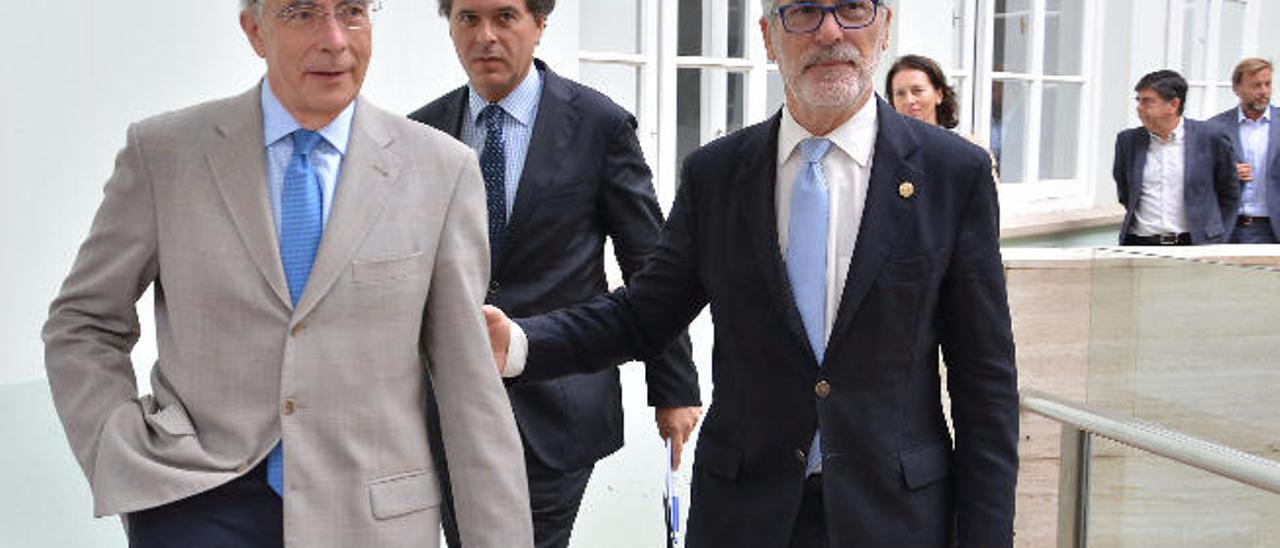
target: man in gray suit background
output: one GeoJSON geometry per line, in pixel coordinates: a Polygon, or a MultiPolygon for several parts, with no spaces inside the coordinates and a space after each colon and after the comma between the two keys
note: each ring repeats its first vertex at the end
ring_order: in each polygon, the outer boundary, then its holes
{"type": "Polygon", "coordinates": [[[1226,128],[1234,149],[1238,179],[1243,183],[1240,207],[1230,232],[1230,243],[1277,243],[1280,239],[1280,227],[1271,220],[1280,215],[1280,123],[1275,123],[1280,109],[1271,105],[1273,64],[1262,58],[1249,58],[1241,61],[1233,70],[1233,90],[1240,100],[1239,106],[1222,112],[1210,120],[1226,128]]]}
{"type": "Polygon", "coordinates": [[[1240,194],[1229,138],[1219,125],[1188,119],[1183,116],[1188,87],[1186,80],[1175,71],[1161,70],[1145,75],[1135,86],[1137,110],[1143,126],[1125,130],[1117,135],[1113,170],[1118,200],[1127,209],[1119,237],[1120,245],[1192,245],[1225,243],[1228,229],[1234,217],[1240,194]]]}
{"type": "Polygon", "coordinates": [[[97,215],[44,326],[48,378],[68,439],[93,491],[96,515],[123,514],[131,547],[434,546],[439,536],[440,486],[433,470],[424,400],[428,381],[435,385],[444,447],[451,461],[460,534],[467,547],[531,546],[532,533],[520,443],[505,392],[495,372],[479,308],[488,282],[487,224],[481,176],[473,153],[452,138],[375,107],[358,95],[370,57],[373,1],[367,0],[241,0],[240,25],[268,70],[261,84],[240,95],[151,118],[131,126],[97,215]],[[153,394],[139,397],[129,352],[140,334],[135,302],[153,285],[159,358],[152,371],[153,394]]]}

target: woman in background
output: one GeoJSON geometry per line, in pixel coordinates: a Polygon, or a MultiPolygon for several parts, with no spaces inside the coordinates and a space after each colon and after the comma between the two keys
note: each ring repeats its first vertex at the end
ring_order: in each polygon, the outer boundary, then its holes
{"type": "Polygon", "coordinates": [[[898,59],[891,67],[886,78],[886,92],[892,106],[900,113],[930,124],[952,129],[958,127],[958,105],[954,89],[947,83],[945,74],[936,62],[926,57],[917,55],[906,55],[898,59]]]}
{"type": "MultiPolygon", "coordinates": [[[[930,124],[953,130],[959,125],[958,106],[955,90],[947,82],[945,74],[935,61],[927,57],[916,55],[906,55],[899,58],[887,72],[885,88],[891,105],[899,113],[930,124]]],[[[986,150],[991,157],[993,178],[998,184],[999,176],[996,167],[996,158],[989,148],[972,135],[964,133],[958,134],[986,150]]]]}

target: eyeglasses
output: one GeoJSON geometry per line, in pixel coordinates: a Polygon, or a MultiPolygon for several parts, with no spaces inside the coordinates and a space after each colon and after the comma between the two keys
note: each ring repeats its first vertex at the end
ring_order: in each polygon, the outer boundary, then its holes
{"type": "Polygon", "coordinates": [[[853,0],[839,2],[830,6],[809,2],[798,2],[777,7],[774,11],[781,19],[783,28],[790,33],[807,33],[816,31],[822,24],[827,14],[831,14],[840,28],[848,30],[863,28],[875,20],[881,0],[853,0]]]}
{"type": "Polygon", "coordinates": [[[314,31],[321,27],[327,17],[331,15],[341,27],[350,30],[360,30],[370,28],[372,23],[372,13],[381,9],[381,2],[376,0],[346,0],[338,4],[331,12],[310,1],[299,1],[288,4],[275,14],[288,29],[302,31],[314,31]]]}

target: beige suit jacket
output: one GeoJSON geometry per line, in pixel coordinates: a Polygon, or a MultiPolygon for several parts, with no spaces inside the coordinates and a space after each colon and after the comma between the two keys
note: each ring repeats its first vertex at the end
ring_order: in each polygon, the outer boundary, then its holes
{"type": "Polygon", "coordinates": [[[291,306],[269,204],[259,87],[243,94],[152,118],[131,126],[99,210],[44,327],[47,371],[55,403],[76,457],[90,481],[98,516],[150,508],[208,490],[251,470],[283,437],[285,465],[284,522],[286,545],[299,547],[434,546],[438,540],[440,492],[429,448],[423,395],[428,381],[435,384],[463,542],[470,548],[531,546],[532,530],[521,448],[509,403],[493,364],[480,307],[488,279],[487,225],[482,181],[473,152],[446,135],[358,100],[330,217],[308,283],[296,309],[291,306]],[[153,395],[138,396],[129,352],[140,334],[134,303],[153,284],[159,359],[152,372],[153,395]]]}

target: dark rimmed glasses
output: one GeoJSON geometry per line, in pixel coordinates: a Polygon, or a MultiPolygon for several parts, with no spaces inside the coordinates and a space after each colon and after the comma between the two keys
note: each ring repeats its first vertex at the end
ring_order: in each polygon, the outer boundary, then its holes
{"type": "Polygon", "coordinates": [[[836,3],[832,5],[825,5],[812,2],[799,2],[779,6],[774,11],[781,20],[784,30],[790,33],[808,33],[816,31],[822,24],[828,13],[833,17],[840,28],[847,30],[863,28],[869,25],[875,20],[881,0],[851,0],[836,3]]]}

